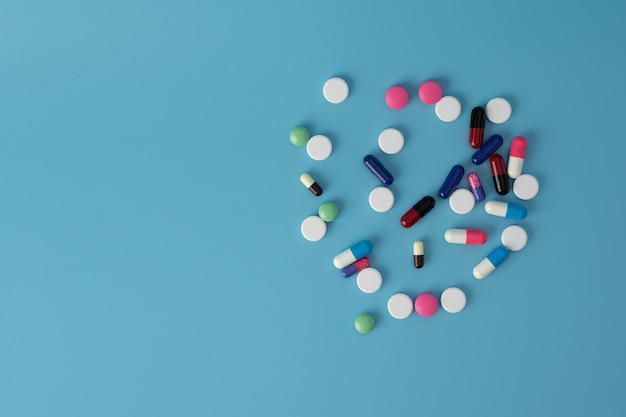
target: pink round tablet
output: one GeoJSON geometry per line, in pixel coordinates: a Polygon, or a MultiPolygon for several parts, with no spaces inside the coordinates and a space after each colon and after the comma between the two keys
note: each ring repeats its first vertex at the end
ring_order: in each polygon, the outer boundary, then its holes
{"type": "Polygon", "coordinates": [[[425,82],[419,87],[418,94],[421,101],[425,104],[431,105],[437,103],[442,98],[443,94],[442,88],[438,82],[430,80],[425,82]]]}
{"type": "Polygon", "coordinates": [[[385,101],[388,107],[394,110],[399,110],[403,108],[408,104],[409,98],[409,93],[404,87],[400,86],[393,86],[386,91],[385,97],[385,101]]]}
{"type": "Polygon", "coordinates": [[[437,311],[438,307],[438,299],[433,295],[429,293],[423,293],[417,297],[414,303],[415,310],[420,316],[427,317],[432,316],[437,311]]]}

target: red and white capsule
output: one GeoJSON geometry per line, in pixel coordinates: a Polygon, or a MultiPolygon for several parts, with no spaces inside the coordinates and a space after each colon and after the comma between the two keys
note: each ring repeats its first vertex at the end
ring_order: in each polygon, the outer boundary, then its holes
{"type": "Polygon", "coordinates": [[[448,229],[444,235],[445,240],[449,243],[471,245],[483,245],[487,240],[487,233],[481,230],[463,229],[448,229]]]}
{"type": "Polygon", "coordinates": [[[527,145],[527,141],[523,136],[518,136],[513,139],[509,156],[507,171],[509,177],[513,179],[517,178],[521,175],[526,152],[527,145]]]}

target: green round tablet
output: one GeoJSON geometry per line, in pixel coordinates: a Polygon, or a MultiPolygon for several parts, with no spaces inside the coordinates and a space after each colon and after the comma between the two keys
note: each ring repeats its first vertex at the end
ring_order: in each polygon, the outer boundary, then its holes
{"type": "Polygon", "coordinates": [[[337,217],[339,212],[337,205],[333,202],[326,202],[321,204],[318,210],[319,217],[326,222],[330,222],[334,221],[337,217]]]}
{"type": "Polygon", "coordinates": [[[306,128],[300,126],[293,128],[290,132],[289,137],[292,144],[296,146],[302,146],[306,144],[310,138],[310,134],[306,128]]]}
{"type": "Polygon", "coordinates": [[[374,325],[374,320],[372,316],[368,314],[364,313],[357,316],[354,321],[354,326],[357,332],[364,334],[369,333],[373,329],[374,325]]]}

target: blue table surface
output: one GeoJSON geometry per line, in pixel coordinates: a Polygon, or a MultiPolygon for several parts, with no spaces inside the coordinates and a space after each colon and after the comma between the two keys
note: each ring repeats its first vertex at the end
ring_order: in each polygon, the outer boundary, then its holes
{"type": "MultiPolygon", "coordinates": [[[[624,278],[624,132],[626,84],[626,2],[408,1],[135,1],[4,1],[0,9],[0,416],[304,416],[626,416],[624,278]],[[472,168],[467,140],[470,109],[500,95],[511,101],[513,117],[503,125],[487,124],[486,133],[503,135],[505,157],[513,137],[522,134],[530,142],[524,170],[540,179],[540,195],[526,203],[529,244],[481,282],[472,278],[472,267],[499,244],[499,232],[514,221],[486,216],[481,203],[467,216],[456,215],[438,196],[435,209],[410,230],[400,227],[399,217],[423,195],[435,195],[452,164],[472,168]],[[439,294],[450,285],[464,289],[469,301],[464,312],[395,320],[386,312],[386,301],[395,292],[439,294]],[[376,294],[363,294],[332,266],[332,257],[361,238],[373,241],[372,264],[383,274],[383,286],[376,294]],[[379,184],[361,163],[368,152],[377,156],[394,175],[395,206],[387,213],[376,213],[367,206],[368,192],[379,184]],[[417,87],[427,79],[435,79],[464,106],[459,120],[443,124],[416,96],[417,87]],[[300,235],[300,222],[324,201],[336,201],[341,213],[321,242],[308,242],[300,235]],[[289,130],[298,124],[331,138],[334,148],[329,159],[317,163],[288,141],[289,130]],[[487,244],[476,247],[446,244],[442,235],[447,228],[479,228],[489,233],[487,244]],[[323,81],[338,74],[350,82],[350,97],[340,105],[329,104],[322,96],[323,81]],[[377,135],[387,127],[398,127],[406,136],[405,148],[397,155],[385,155],[377,148],[377,135]],[[408,87],[412,98],[405,109],[395,112],[384,106],[384,91],[395,83],[408,87]],[[367,336],[355,332],[353,318],[364,311],[373,315],[377,326],[367,336]],[[325,188],[322,198],[313,197],[297,179],[306,170],[325,188]],[[412,241],[424,240],[427,266],[418,271],[412,265],[412,241]]],[[[478,167],[489,198],[496,198],[487,165],[478,167]]]]}

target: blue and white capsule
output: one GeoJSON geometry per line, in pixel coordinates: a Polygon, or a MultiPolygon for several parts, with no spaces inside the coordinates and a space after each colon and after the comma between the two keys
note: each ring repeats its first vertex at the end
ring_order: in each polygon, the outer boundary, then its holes
{"type": "Polygon", "coordinates": [[[517,204],[504,202],[500,201],[493,200],[486,202],[484,208],[487,213],[494,216],[503,217],[516,220],[523,220],[527,215],[527,209],[523,206],[517,204]]]}
{"type": "Polygon", "coordinates": [[[363,240],[355,244],[338,255],[334,257],[333,263],[336,268],[341,269],[355,262],[359,259],[366,257],[372,250],[372,246],[371,242],[367,240],[363,240]]]}
{"type": "Polygon", "coordinates": [[[473,274],[476,279],[483,279],[497,268],[501,264],[507,259],[509,255],[509,251],[503,246],[499,246],[478,264],[476,266],[473,270],[473,274]]]}

